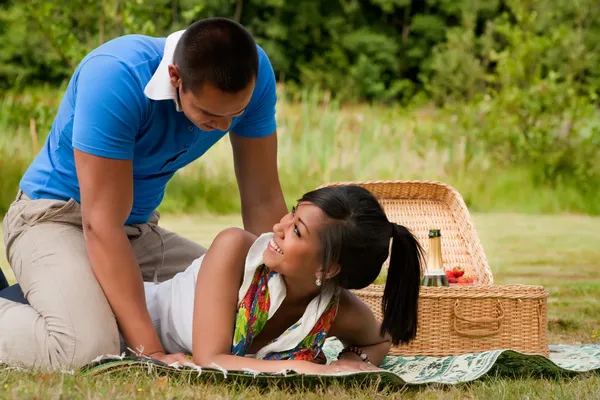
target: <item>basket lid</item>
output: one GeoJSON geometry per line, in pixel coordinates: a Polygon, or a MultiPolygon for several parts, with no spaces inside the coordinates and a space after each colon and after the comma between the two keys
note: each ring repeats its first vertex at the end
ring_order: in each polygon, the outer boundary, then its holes
{"type": "MultiPolygon", "coordinates": [[[[337,182],[324,184],[320,187],[336,187],[348,185],[355,185],[364,187],[377,197],[384,209],[390,221],[403,225],[409,229],[416,237],[426,252],[428,251],[428,234],[430,229],[440,229],[441,235],[443,264],[447,271],[459,266],[465,270],[465,275],[472,276],[477,284],[493,284],[493,276],[483,249],[466,205],[461,195],[452,187],[444,183],[432,181],[412,181],[408,180],[388,181],[375,181],[337,182]]],[[[389,259],[383,264],[386,269],[389,264],[389,259]]]]}

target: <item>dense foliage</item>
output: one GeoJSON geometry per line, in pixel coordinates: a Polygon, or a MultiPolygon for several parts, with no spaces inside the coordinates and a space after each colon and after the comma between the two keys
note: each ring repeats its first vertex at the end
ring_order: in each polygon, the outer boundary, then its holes
{"type": "Polygon", "coordinates": [[[130,33],[165,35],[203,17],[224,16],[234,18],[247,26],[268,53],[280,78],[304,86],[318,85],[346,98],[388,100],[409,98],[423,90],[437,101],[470,98],[481,93],[483,88],[497,89],[505,85],[530,85],[530,78],[568,80],[580,94],[597,94],[600,84],[600,10],[595,0],[548,0],[543,2],[510,0],[237,0],[74,0],[67,2],[52,0],[4,1],[0,5],[0,39],[4,46],[0,58],[0,82],[4,87],[28,85],[35,81],[59,83],[68,76],[86,52],[111,38],[130,33]],[[515,71],[524,64],[527,68],[515,71]]]}
{"type": "MultiPolygon", "coordinates": [[[[54,0],[0,0],[0,87],[4,90],[0,120],[0,152],[12,151],[15,135],[27,138],[30,118],[35,119],[42,139],[51,124],[59,93],[55,88],[65,82],[81,58],[93,47],[120,35],[134,33],[162,36],[184,27],[196,19],[211,16],[228,16],[245,24],[268,53],[280,82],[285,84],[285,94],[293,98],[317,87],[324,99],[340,100],[344,103],[367,102],[378,105],[371,122],[359,125],[365,136],[376,135],[379,124],[387,125],[390,118],[377,119],[396,111],[401,119],[429,108],[437,123],[416,124],[412,137],[395,128],[389,146],[399,146],[410,138],[410,148],[423,159],[432,151],[450,154],[442,163],[444,172],[432,175],[423,171],[419,178],[441,178],[458,184],[475,178],[483,186],[492,184],[481,177],[496,178],[494,193],[501,193],[501,180],[514,183],[513,172],[518,171],[518,183],[555,196],[557,205],[536,211],[576,211],[600,214],[600,116],[598,109],[600,86],[600,9],[596,0],[327,0],[74,0],[67,2],[54,0]],[[513,171],[509,177],[499,172],[513,171]]],[[[2,166],[5,182],[18,182],[18,174],[5,171],[24,169],[16,162],[2,166]]],[[[330,155],[324,154],[315,173],[315,180],[328,178],[322,175],[330,155]]],[[[370,178],[407,176],[385,170],[372,170],[370,178]]],[[[483,189],[473,191],[472,204],[493,204],[493,200],[482,201],[483,189]]],[[[315,135],[312,121],[292,131],[315,135]]],[[[343,135],[336,120],[327,122],[331,135],[343,135]]],[[[356,174],[332,174],[336,177],[354,179],[356,174]]],[[[24,166],[32,155],[20,152],[24,166]]],[[[317,115],[310,115],[310,120],[322,125],[317,115]]],[[[232,182],[220,191],[232,191],[232,182]]],[[[307,175],[312,171],[292,171],[307,175]]],[[[350,141],[363,143],[363,138],[350,141]]]]}

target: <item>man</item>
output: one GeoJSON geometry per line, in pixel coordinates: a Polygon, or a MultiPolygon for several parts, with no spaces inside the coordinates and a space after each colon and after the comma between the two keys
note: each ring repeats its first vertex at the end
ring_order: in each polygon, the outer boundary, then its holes
{"type": "Polygon", "coordinates": [[[164,281],[183,269],[205,252],[204,248],[158,226],[159,214],[155,211],[161,202],[168,181],[176,171],[198,158],[229,131],[245,229],[257,234],[270,230],[286,211],[277,171],[277,145],[275,115],[276,92],[274,74],[268,58],[245,29],[233,21],[218,18],[197,21],[185,30],[161,39],[135,35],[121,37],[98,47],[84,58],[72,77],[45,145],[22,179],[16,201],[11,206],[4,220],[4,239],[9,262],[30,306],[0,298],[0,361],[40,368],[76,368],[103,354],[117,354],[119,350],[119,329],[129,347],[151,357],[167,362],[183,360],[183,355],[166,355],[145,306],[143,280],[164,281]]]}

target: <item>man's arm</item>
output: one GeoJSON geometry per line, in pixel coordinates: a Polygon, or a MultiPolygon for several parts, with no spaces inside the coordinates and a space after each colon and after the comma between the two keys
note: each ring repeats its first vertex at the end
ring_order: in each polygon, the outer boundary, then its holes
{"type": "Polygon", "coordinates": [[[118,58],[107,55],[99,55],[88,59],[79,69],[73,124],[72,146],[74,150],[75,166],[80,188],[80,200],[82,207],[83,226],[88,253],[96,277],[115,315],[120,329],[128,345],[133,349],[142,349],[147,354],[162,360],[173,360],[174,356],[166,357],[146,307],[141,273],[135,255],[124,230],[124,225],[131,211],[133,203],[133,161],[135,150],[135,139],[138,131],[146,119],[147,104],[143,92],[128,65],[118,58]]]}
{"type": "Polygon", "coordinates": [[[96,276],[116,317],[121,332],[130,347],[142,350],[144,354],[164,353],[163,349],[146,307],[142,277],[132,248],[124,230],[124,225],[132,208],[133,198],[132,160],[118,160],[98,157],[75,150],[75,159],[77,174],[80,186],[83,224],[89,256],[96,276]]]}
{"type": "Polygon", "coordinates": [[[277,98],[275,77],[270,61],[262,49],[258,47],[259,63],[259,69],[256,86],[251,103],[241,119],[229,134],[233,149],[236,176],[241,198],[242,214],[245,229],[257,235],[272,231],[273,226],[287,213],[287,209],[279,180],[277,166],[277,127],[275,115],[277,98]]]}
{"type": "Polygon", "coordinates": [[[286,206],[279,179],[277,167],[277,132],[268,136],[257,138],[251,138],[238,135],[232,132],[230,136],[233,150],[235,171],[241,198],[242,216],[245,229],[256,235],[272,231],[273,225],[278,222],[287,212],[286,206]]]}

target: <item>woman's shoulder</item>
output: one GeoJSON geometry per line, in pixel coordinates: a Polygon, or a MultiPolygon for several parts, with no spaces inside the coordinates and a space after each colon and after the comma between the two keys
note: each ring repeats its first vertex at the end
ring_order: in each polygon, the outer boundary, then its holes
{"type": "Polygon", "coordinates": [[[262,254],[266,247],[267,239],[268,234],[264,234],[259,237],[241,228],[232,227],[222,231],[216,236],[207,253],[207,257],[212,253],[214,257],[220,257],[225,259],[242,257],[246,261],[242,263],[228,263],[233,268],[243,270],[248,269],[249,264],[256,265],[262,263],[262,254]]]}
{"type": "Polygon", "coordinates": [[[330,336],[336,336],[338,335],[343,336],[349,332],[361,330],[363,325],[367,322],[372,322],[373,314],[370,308],[354,294],[350,290],[342,289],[339,296],[338,310],[334,322],[332,326],[330,336]]]}
{"type": "Polygon", "coordinates": [[[353,321],[355,316],[360,313],[363,303],[358,297],[349,290],[345,289],[341,289],[339,295],[338,314],[336,319],[345,320],[347,319],[353,321]]]}
{"type": "Polygon", "coordinates": [[[242,245],[245,244],[250,246],[257,240],[257,236],[241,228],[235,227],[231,227],[223,230],[214,238],[213,245],[217,242],[225,242],[229,244],[238,244],[242,245]]]}

